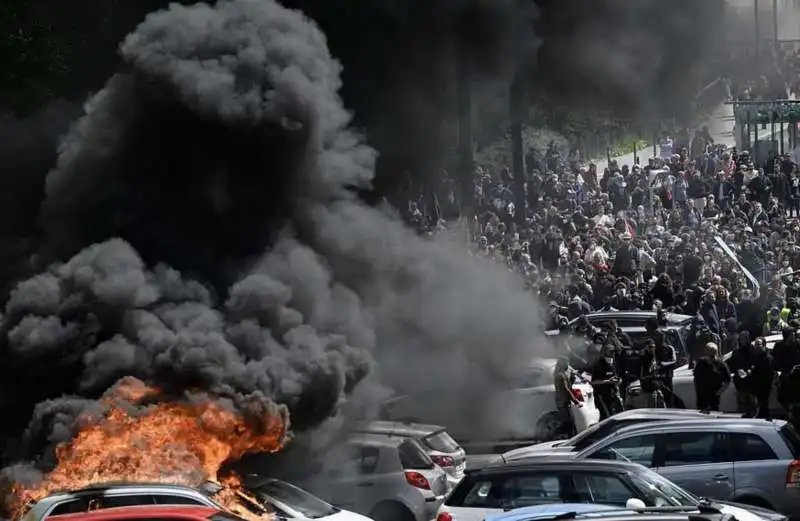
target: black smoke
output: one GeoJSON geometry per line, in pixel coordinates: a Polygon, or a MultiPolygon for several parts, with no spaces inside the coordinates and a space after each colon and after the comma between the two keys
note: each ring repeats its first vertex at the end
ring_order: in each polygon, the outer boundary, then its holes
{"type": "MultiPolygon", "coordinates": [[[[360,413],[383,396],[373,378],[403,393],[426,384],[440,400],[430,405],[475,418],[486,416],[492,391],[505,385],[505,373],[537,354],[538,309],[513,276],[467,256],[462,244],[421,240],[390,212],[364,205],[352,189],[370,186],[377,154],[351,126],[351,115],[340,100],[341,70],[317,25],[300,12],[286,9],[269,0],[228,0],[215,5],[175,6],[149,16],[120,46],[125,65],[86,105],[85,114],[60,141],[55,167],[47,173],[39,213],[39,246],[26,265],[39,270],[12,288],[0,325],[0,347],[4,373],[0,395],[7,463],[23,461],[45,470],[51,465],[54,446],[73,437],[82,413],[96,410],[100,398],[123,377],[134,377],[176,394],[185,389],[199,390],[232,399],[261,395],[289,409],[294,430],[308,431],[324,423],[336,426],[357,403],[360,413]]],[[[29,475],[30,465],[15,465],[11,476],[29,475]]]]}

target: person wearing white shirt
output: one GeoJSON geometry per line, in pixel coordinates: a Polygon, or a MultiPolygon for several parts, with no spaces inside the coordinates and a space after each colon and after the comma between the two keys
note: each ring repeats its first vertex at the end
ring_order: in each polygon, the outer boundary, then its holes
{"type": "Polygon", "coordinates": [[[660,157],[664,160],[670,159],[673,154],[674,146],[674,142],[672,138],[665,132],[660,143],[660,157]]]}

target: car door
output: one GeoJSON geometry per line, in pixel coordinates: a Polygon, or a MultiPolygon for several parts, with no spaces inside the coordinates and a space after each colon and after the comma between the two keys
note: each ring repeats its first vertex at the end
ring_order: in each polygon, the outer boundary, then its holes
{"type": "Polygon", "coordinates": [[[732,498],[734,494],[734,471],[728,433],[709,429],[661,433],[654,465],[655,470],[676,483],[699,496],[725,500],[732,498]]]}
{"type": "Polygon", "coordinates": [[[602,440],[593,446],[588,448],[578,456],[579,458],[588,459],[604,459],[622,461],[629,461],[640,464],[647,467],[651,467],[653,463],[656,450],[657,437],[653,434],[644,434],[640,435],[633,435],[609,441],[602,440]]]}

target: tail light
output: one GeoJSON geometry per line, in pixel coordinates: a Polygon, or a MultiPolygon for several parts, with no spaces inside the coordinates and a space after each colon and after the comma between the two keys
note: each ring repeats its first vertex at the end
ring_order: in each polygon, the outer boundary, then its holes
{"type": "Polygon", "coordinates": [[[796,488],[800,488],[800,460],[793,460],[790,464],[787,470],[786,481],[786,487],[796,488]]]}
{"type": "Polygon", "coordinates": [[[430,457],[434,463],[441,467],[450,467],[455,466],[453,458],[449,456],[437,455],[431,455],[430,457]]]}
{"type": "Polygon", "coordinates": [[[421,473],[414,471],[406,470],[405,475],[407,482],[412,486],[416,488],[422,489],[429,490],[431,489],[429,481],[421,473]]]}
{"type": "Polygon", "coordinates": [[[577,388],[572,388],[572,393],[575,398],[579,401],[583,402],[584,398],[583,394],[581,390],[577,388]]]}
{"type": "Polygon", "coordinates": [[[455,521],[453,515],[449,512],[441,512],[436,516],[436,521],[455,521]]]}

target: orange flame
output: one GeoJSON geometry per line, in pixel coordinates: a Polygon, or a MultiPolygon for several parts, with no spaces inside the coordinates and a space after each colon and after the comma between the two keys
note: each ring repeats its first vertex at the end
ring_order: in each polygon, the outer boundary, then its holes
{"type": "MultiPolygon", "coordinates": [[[[279,451],[284,444],[289,424],[286,409],[273,403],[261,404],[257,414],[244,416],[208,398],[178,403],[173,402],[134,407],[137,402],[157,395],[158,391],[133,378],[124,378],[103,401],[109,408],[101,418],[84,417],[88,424],[70,441],[56,447],[57,465],[41,482],[31,488],[16,483],[12,488],[14,500],[10,507],[14,520],[22,515],[27,505],[57,491],[81,489],[94,484],[114,482],[145,482],[197,486],[207,480],[216,480],[218,471],[224,462],[250,453],[279,451]]],[[[260,518],[241,510],[241,484],[234,476],[221,484],[234,491],[221,491],[215,499],[239,515],[248,518],[260,518]]]]}

